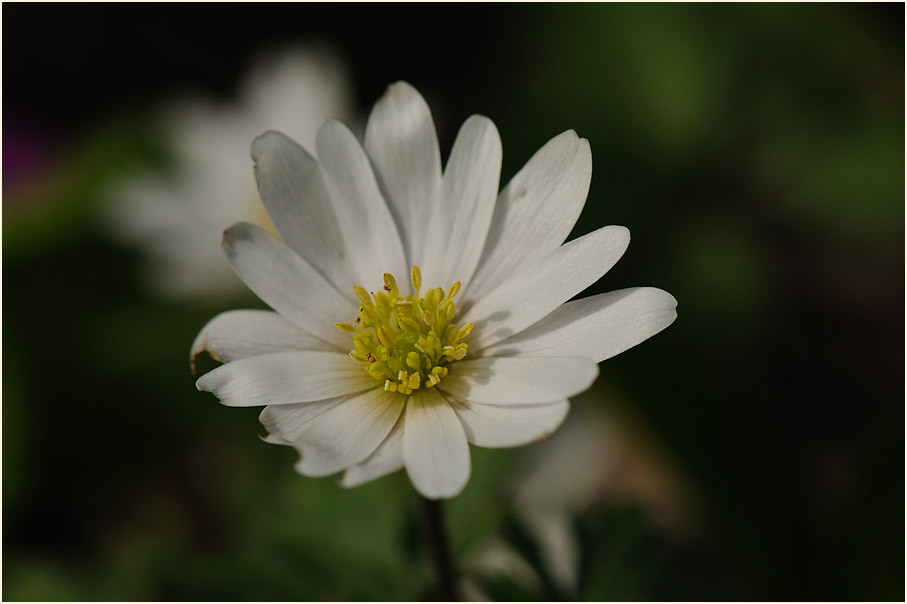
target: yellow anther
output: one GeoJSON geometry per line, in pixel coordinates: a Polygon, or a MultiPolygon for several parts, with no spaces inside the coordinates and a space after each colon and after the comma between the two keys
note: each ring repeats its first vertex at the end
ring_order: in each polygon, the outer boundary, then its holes
{"type": "Polygon", "coordinates": [[[374,378],[378,380],[382,379],[386,377],[385,368],[383,364],[375,362],[370,364],[365,370],[374,378]]]}
{"type": "Polygon", "coordinates": [[[455,341],[461,340],[467,337],[471,332],[473,328],[474,324],[471,322],[464,326],[457,332],[456,336],[455,341]]]}
{"type": "Polygon", "coordinates": [[[383,279],[384,281],[384,289],[389,292],[397,291],[397,286],[396,281],[393,275],[389,273],[384,273],[383,279]]]}
{"type": "Polygon", "coordinates": [[[443,296],[443,290],[439,295],[439,288],[436,288],[429,291],[424,298],[425,302],[424,308],[437,308],[440,300],[440,296],[443,296]]]}
{"type": "Polygon", "coordinates": [[[412,368],[418,371],[420,368],[420,355],[415,352],[408,352],[406,359],[406,364],[412,368]]]}
{"type": "Polygon", "coordinates": [[[353,289],[356,296],[362,304],[367,306],[371,304],[371,299],[367,290],[358,285],[354,285],[353,289]]]}
{"type": "Polygon", "coordinates": [[[384,291],[378,291],[374,296],[376,304],[379,308],[384,309],[390,310],[391,306],[391,301],[389,295],[384,291]]]}
{"type": "Polygon", "coordinates": [[[359,362],[366,363],[372,362],[362,353],[357,350],[349,352],[350,357],[359,362]]]}
{"type": "Polygon", "coordinates": [[[426,388],[431,388],[440,383],[441,379],[435,374],[430,374],[426,377],[428,378],[428,383],[426,384],[426,388]]]}
{"type": "Polygon", "coordinates": [[[348,323],[339,322],[335,324],[337,329],[343,332],[350,333],[357,333],[357,329],[352,325],[348,323]]]}
{"type": "Polygon", "coordinates": [[[363,321],[368,320],[378,324],[381,320],[379,315],[375,307],[371,305],[361,307],[361,312],[363,316],[363,321]]]}
{"type": "Polygon", "coordinates": [[[378,335],[379,339],[384,346],[388,348],[391,348],[397,344],[397,338],[395,332],[387,325],[382,325],[378,331],[378,335]]]}
{"type": "Polygon", "coordinates": [[[452,299],[459,291],[461,287],[461,282],[457,280],[449,289],[447,295],[447,299],[452,299]]]}
{"type": "Polygon", "coordinates": [[[398,317],[398,323],[401,329],[409,335],[418,336],[421,331],[418,323],[414,320],[407,317],[398,317]]]}
{"type": "Polygon", "coordinates": [[[448,321],[452,320],[456,310],[453,302],[448,299],[443,305],[441,309],[440,315],[444,320],[448,321]]]}
{"type": "Polygon", "coordinates": [[[420,387],[421,378],[419,373],[414,373],[410,375],[408,382],[408,387],[414,390],[420,387]]]}
{"type": "Polygon", "coordinates": [[[413,286],[416,291],[417,297],[420,290],[422,281],[421,272],[418,266],[414,265],[411,272],[411,281],[413,286]]]}
{"type": "Polygon", "coordinates": [[[397,384],[386,378],[385,383],[384,390],[386,391],[393,392],[397,391],[397,384]]]}
{"type": "Polygon", "coordinates": [[[408,373],[404,370],[400,370],[397,375],[397,380],[402,383],[405,383],[408,377],[408,373]]]}
{"type": "Polygon", "coordinates": [[[428,310],[422,311],[421,317],[424,323],[428,325],[432,325],[435,321],[435,316],[428,310]]]}

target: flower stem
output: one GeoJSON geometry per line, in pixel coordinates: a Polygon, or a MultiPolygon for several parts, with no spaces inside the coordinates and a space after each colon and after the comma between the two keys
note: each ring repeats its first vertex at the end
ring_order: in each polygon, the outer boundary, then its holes
{"type": "Polygon", "coordinates": [[[454,575],[454,571],[450,555],[442,508],[440,501],[428,499],[419,495],[423,503],[425,521],[428,539],[440,584],[440,596],[447,601],[458,601],[454,575]]]}

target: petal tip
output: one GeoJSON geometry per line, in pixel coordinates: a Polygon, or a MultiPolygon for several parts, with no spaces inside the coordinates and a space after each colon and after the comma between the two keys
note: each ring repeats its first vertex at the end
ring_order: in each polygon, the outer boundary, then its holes
{"type": "Polygon", "coordinates": [[[276,130],[267,130],[254,138],[251,147],[251,157],[257,162],[263,154],[267,152],[272,144],[284,141],[280,139],[291,140],[286,135],[276,130]]]}
{"type": "Polygon", "coordinates": [[[203,375],[196,380],[195,385],[198,391],[203,392],[209,392],[213,393],[212,387],[209,383],[205,381],[210,374],[211,373],[203,375]]]}

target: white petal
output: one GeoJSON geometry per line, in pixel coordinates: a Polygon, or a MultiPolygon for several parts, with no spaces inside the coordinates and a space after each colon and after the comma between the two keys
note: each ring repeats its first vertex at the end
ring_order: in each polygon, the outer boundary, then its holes
{"type": "Polygon", "coordinates": [[[530,510],[518,512],[523,523],[527,530],[534,538],[537,543],[542,562],[554,581],[565,594],[575,595],[578,587],[580,560],[580,546],[578,536],[574,527],[574,520],[569,511],[562,509],[546,509],[544,510],[530,510]]]}
{"type": "Polygon", "coordinates": [[[447,287],[458,280],[467,285],[476,267],[489,229],[499,185],[502,152],[499,134],[493,122],[484,116],[475,115],[466,120],[459,132],[443,175],[441,204],[432,215],[422,258],[416,262],[422,270],[423,282],[432,286],[447,287]]]}
{"type": "Polygon", "coordinates": [[[452,407],[462,423],[469,442],[477,446],[494,448],[519,446],[528,444],[546,437],[552,433],[561,425],[569,410],[569,401],[563,400],[551,404],[498,406],[476,403],[448,397],[452,407]]]}
{"type": "Polygon", "coordinates": [[[359,392],[375,387],[376,383],[361,367],[346,354],[320,351],[294,351],[266,354],[237,360],[218,367],[201,377],[196,384],[199,390],[212,392],[226,406],[250,406],[287,404],[326,399],[332,397],[359,392]]]}
{"type": "Polygon", "coordinates": [[[440,205],[441,181],[441,163],[434,123],[428,106],[422,96],[410,85],[404,82],[392,84],[375,105],[368,119],[364,143],[382,190],[398,225],[408,259],[422,259],[422,248],[430,218],[440,205]]]}
{"type": "Polygon", "coordinates": [[[591,151],[587,140],[578,138],[575,132],[571,130],[554,137],[534,155],[501,192],[498,198],[487,240],[477,269],[469,288],[464,288],[464,295],[478,300],[520,267],[529,265],[556,249],[568,236],[584,206],[591,179],[591,151]]]}
{"type": "Polygon", "coordinates": [[[223,246],[228,259],[235,272],[257,296],[282,315],[321,339],[342,348],[348,347],[350,343],[349,335],[340,333],[335,326],[336,322],[344,320],[356,312],[356,306],[340,293],[315,269],[303,258],[259,228],[247,223],[239,223],[229,228],[224,234],[223,246]]]}
{"type": "Polygon", "coordinates": [[[515,334],[537,322],[573,296],[593,283],[611,268],[623,254],[629,243],[629,230],[619,226],[607,226],[567,243],[542,259],[535,265],[512,276],[465,312],[462,323],[475,322],[469,345],[483,348],[515,334]]]}
{"type": "Polygon", "coordinates": [[[614,291],[566,303],[531,327],[486,349],[483,354],[507,356],[553,356],[574,355],[587,357],[597,362],[610,358],[638,344],[669,326],[676,318],[677,301],[671,294],[656,288],[641,287],[614,291]]]}
{"type": "Polygon", "coordinates": [[[432,389],[419,392],[409,398],[406,411],[403,440],[404,456],[408,476],[417,492],[429,499],[449,498],[455,496],[466,486],[471,470],[469,449],[463,427],[447,401],[441,394],[432,389]]]}
{"type": "Polygon", "coordinates": [[[384,440],[372,454],[362,462],[347,469],[339,483],[344,487],[354,487],[400,470],[404,467],[403,448],[403,437],[404,415],[401,415],[394,427],[384,440]]]}
{"type": "Polygon", "coordinates": [[[275,352],[293,350],[309,350],[338,351],[336,347],[317,338],[275,312],[262,310],[235,310],[221,313],[209,321],[202,329],[193,343],[190,355],[194,371],[194,360],[201,352],[206,351],[215,359],[224,363],[242,358],[275,352]]]}
{"type": "Polygon", "coordinates": [[[397,227],[380,192],[367,155],[353,133],[340,121],[330,120],[321,127],[317,139],[317,150],[325,180],[349,256],[348,261],[357,284],[371,291],[381,286],[383,274],[389,272],[397,276],[408,275],[410,268],[407,264],[397,227]]]}
{"type": "Polygon", "coordinates": [[[259,416],[259,420],[268,432],[271,440],[268,442],[277,442],[292,444],[298,439],[308,423],[325,412],[349,399],[350,394],[318,401],[281,405],[270,405],[264,408],[259,416]]]}
{"type": "Polygon", "coordinates": [[[281,133],[270,131],[256,138],[251,146],[260,197],[271,220],[284,242],[302,256],[324,276],[335,285],[339,292],[355,300],[352,293],[353,279],[348,273],[345,261],[348,254],[344,246],[339,225],[317,161],[304,149],[281,133]]]}
{"type": "Polygon", "coordinates": [[[301,452],[302,458],[296,465],[297,471],[306,476],[326,476],[357,464],[371,455],[391,431],[403,410],[407,398],[397,393],[387,392],[378,387],[350,398],[308,421],[294,442],[301,452]]]}
{"type": "Polygon", "coordinates": [[[479,403],[500,405],[553,403],[586,390],[598,375],[598,366],[590,360],[578,357],[519,357],[488,357],[472,360],[460,361],[450,369],[450,373],[438,386],[442,390],[459,398],[479,403]]]}

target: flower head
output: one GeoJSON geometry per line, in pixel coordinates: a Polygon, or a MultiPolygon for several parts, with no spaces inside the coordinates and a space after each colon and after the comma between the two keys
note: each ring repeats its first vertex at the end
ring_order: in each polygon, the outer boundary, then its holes
{"type": "Polygon", "coordinates": [[[327,121],[317,133],[316,158],[282,134],[269,132],[254,140],[252,151],[261,199],[282,241],[249,224],[236,224],[224,233],[224,250],[236,274],[276,312],[244,310],[222,313],[204,327],[193,346],[192,357],[205,350],[225,364],[202,376],[196,385],[231,406],[266,406],[260,417],[272,442],[294,445],[302,454],[296,470],[310,477],[344,472],[341,484],[351,487],[404,468],[417,491],[429,498],[453,497],[464,488],[470,473],[469,443],[486,447],[513,447],[540,439],[557,429],[569,410],[568,398],[588,388],[598,373],[597,362],[630,348],[669,325],[676,318],[674,297],[653,287],[628,289],[566,302],[608,271],[628,247],[629,233],[624,227],[607,226],[563,245],[583,206],[592,176],[589,143],[570,130],[549,141],[499,193],[501,142],[494,124],[486,116],[471,116],[461,128],[443,172],[433,121],[425,100],[407,83],[397,83],[378,101],[369,118],[363,145],[340,121],[327,121]]]}

